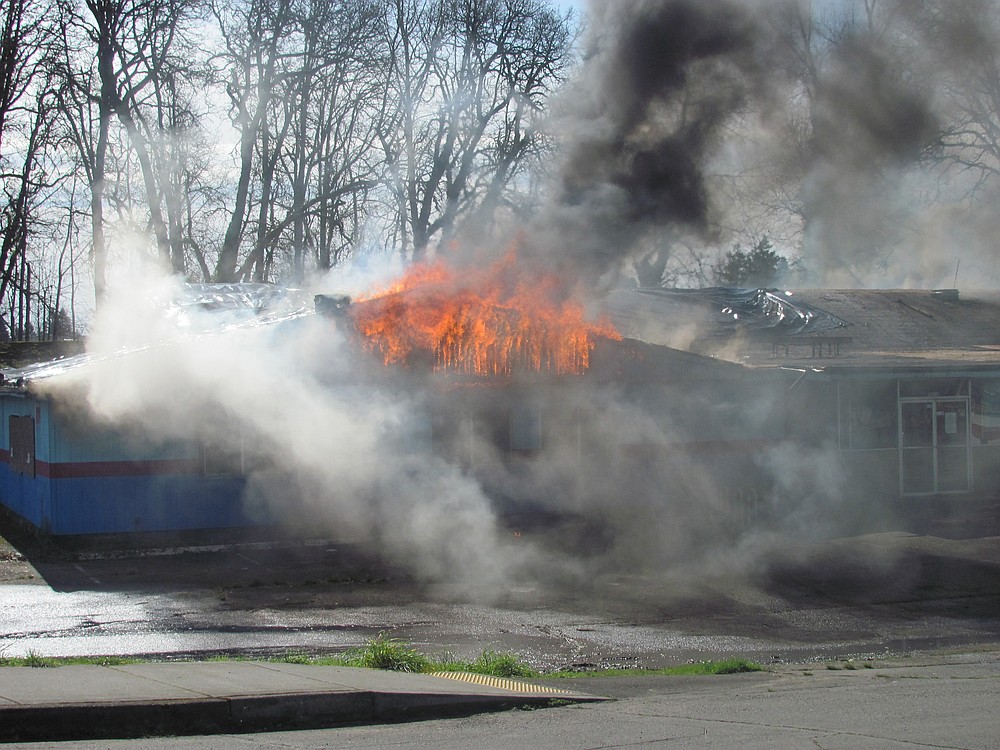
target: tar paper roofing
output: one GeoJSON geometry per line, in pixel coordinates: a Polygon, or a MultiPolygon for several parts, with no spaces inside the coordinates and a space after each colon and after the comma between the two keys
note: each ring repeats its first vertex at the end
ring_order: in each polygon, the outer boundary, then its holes
{"type": "Polygon", "coordinates": [[[947,369],[1000,368],[1000,292],[943,290],[755,290],[714,288],[697,290],[641,289],[614,292],[607,298],[607,312],[622,334],[655,344],[666,345],[759,368],[800,366],[825,369],[858,368],[947,369]]]}

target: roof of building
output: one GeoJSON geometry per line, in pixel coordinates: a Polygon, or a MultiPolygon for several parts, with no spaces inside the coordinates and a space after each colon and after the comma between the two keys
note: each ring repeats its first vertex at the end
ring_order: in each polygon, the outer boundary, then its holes
{"type": "Polygon", "coordinates": [[[85,344],[83,339],[39,341],[8,341],[0,342],[0,370],[6,370],[18,368],[44,361],[48,361],[76,355],[83,352],[85,344]]]}
{"type": "Polygon", "coordinates": [[[153,346],[168,345],[196,335],[266,327],[314,314],[313,298],[300,290],[259,283],[236,283],[232,284],[180,284],[170,288],[168,297],[149,296],[148,303],[162,315],[165,326],[148,340],[107,351],[89,351],[82,340],[70,342],[19,342],[0,346],[0,388],[20,388],[31,382],[61,376],[68,372],[102,361],[130,355],[153,346]]]}
{"type": "MultiPolygon", "coordinates": [[[[727,375],[734,364],[757,369],[789,368],[831,372],[856,371],[1000,371],[1000,291],[914,290],[777,290],[713,288],[707,289],[639,289],[614,291],[604,300],[606,312],[626,341],[603,343],[594,361],[595,377],[624,378],[727,375]]],[[[197,331],[263,326],[312,313],[311,301],[300,293],[262,285],[189,285],[166,308],[176,319],[180,336],[197,331]]],[[[0,362],[7,384],[52,377],[102,358],[128,354],[124,350],[105,355],[76,353],[81,345],[44,352],[30,345],[22,358],[0,362]],[[32,356],[38,364],[23,366],[32,356]]]]}
{"type": "Polygon", "coordinates": [[[792,367],[831,370],[850,368],[881,369],[965,369],[1000,368],[1000,291],[916,290],[747,290],[717,288],[697,290],[643,289],[613,292],[607,300],[608,313],[623,335],[759,368],[792,367]]]}

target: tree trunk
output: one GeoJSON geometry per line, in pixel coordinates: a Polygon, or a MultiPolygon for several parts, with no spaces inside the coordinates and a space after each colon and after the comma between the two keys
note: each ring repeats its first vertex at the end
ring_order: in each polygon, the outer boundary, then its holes
{"type": "Polygon", "coordinates": [[[240,240],[242,235],[249,194],[252,170],[253,151],[257,135],[257,127],[250,126],[242,129],[240,145],[240,176],[237,184],[236,201],[222,244],[214,276],[215,282],[236,282],[236,270],[240,240]]]}

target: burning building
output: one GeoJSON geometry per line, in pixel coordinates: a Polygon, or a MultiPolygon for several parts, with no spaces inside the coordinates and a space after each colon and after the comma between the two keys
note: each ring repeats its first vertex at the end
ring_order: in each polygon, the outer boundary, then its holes
{"type": "MultiPolygon", "coordinates": [[[[53,536],[281,525],[289,518],[289,503],[276,501],[301,474],[323,474],[312,493],[378,504],[378,493],[407,491],[365,465],[375,449],[420,456],[418,473],[450,472],[473,479],[499,515],[574,514],[613,529],[622,518],[681,519],[698,513],[711,520],[706,533],[788,523],[810,504],[810,519],[836,519],[837,529],[864,529],[891,511],[904,520],[912,509],[959,513],[990,506],[1000,485],[1000,295],[921,291],[618,290],[602,300],[580,301],[550,277],[525,284],[506,260],[456,279],[445,266],[420,267],[396,287],[357,300],[323,295],[310,302],[283,299],[276,315],[274,287],[190,288],[192,308],[224,315],[226,326],[210,334],[209,350],[248,329],[288,342],[326,340],[337,330],[353,400],[371,398],[371,392],[406,392],[408,415],[385,420],[371,441],[355,430],[337,445],[342,464],[326,448],[309,457],[293,446],[298,426],[284,430],[282,412],[322,411],[326,391],[346,388],[340,374],[306,379],[288,371],[258,391],[264,398],[245,407],[260,419],[216,405],[216,393],[180,410],[185,384],[170,378],[169,393],[155,409],[141,396],[127,419],[102,418],[93,392],[84,393],[80,374],[101,367],[123,370],[111,378],[117,391],[132,389],[128,361],[148,355],[144,348],[98,357],[86,355],[6,373],[0,400],[0,503],[29,524],[53,536]],[[378,476],[365,485],[355,475],[378,476]]],[[[323,352],[295,342],[302,363],[324,358],[323,352]]],[[[358,425],[373,422],[374,402],[358,406],[358,425]]]]}
{"type": "Polygon", "coordinates": [[[582,305],[568,298],[558,276],[551,274],[529,276],[518,268],[516,254],[512,249],[505,258],[484,268],[469,269],[460,274],[443,262],[415,266],[391,289],[355,304],[350,316],[363,344],[381,354],[386,365],[405,364],[415,355],[430,356],[433,370],[482,376],[510,376],[518,372],[548,372],[561,375],[582,374],[589,366],[590,354],[598,338],[621,339],[611,324],[588,322],[582,305]]]}

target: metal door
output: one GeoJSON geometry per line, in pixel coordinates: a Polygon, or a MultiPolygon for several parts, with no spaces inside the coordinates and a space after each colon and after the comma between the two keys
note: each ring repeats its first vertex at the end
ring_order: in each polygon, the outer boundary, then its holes
{"type": "Polygon", "coordinates": [[[900,485],[902,494],[910,495],[961,492],[968,492],[970,487],[969,444],[969,398],[948,398],[944,399],[901,399],[899,409],[900,439],[900,485]]]}

